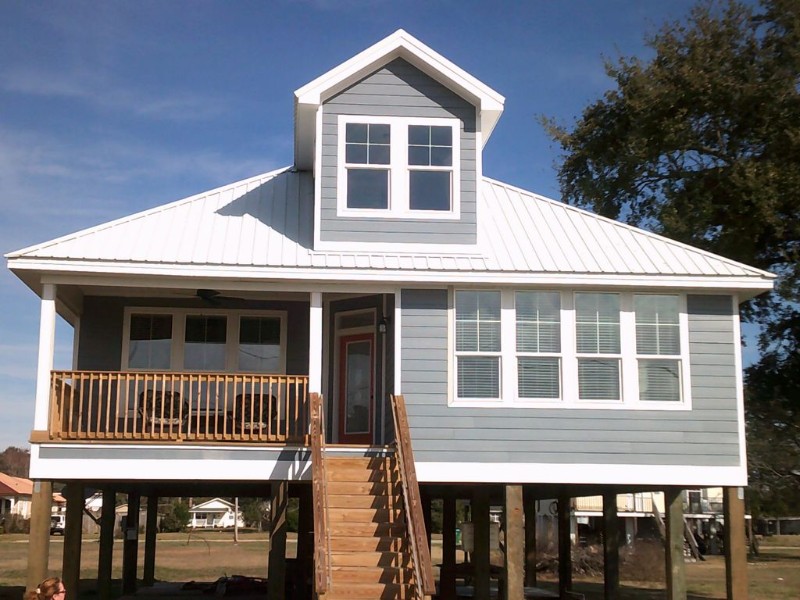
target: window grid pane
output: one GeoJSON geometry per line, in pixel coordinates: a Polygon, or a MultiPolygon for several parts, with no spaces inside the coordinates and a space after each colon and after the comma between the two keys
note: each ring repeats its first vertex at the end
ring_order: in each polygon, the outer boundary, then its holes
{"type": "Polygon", "coordinates": [[[618,294],[602,293],[580,293],[575,295],[576,303],[576,340],[578,353],[587,354],[620,354],[620,299],[618,294]]]}
{"type": "Polygon", "coordinates": [[[680,333],[678,297],[673,295],[637,295],[633,298],[636,317],[636,333],[637,353],[648,355],[680,355],[680,333]]]}
{"type": "Polygon", "coordinates": [[[641,401],[681,402],[680,368],[680,361],[669,359],[648,359],[639,361],[639,392],[641,401]]]}
{"type": "Polygon", "coordinates": [[[518,394],[520,398],[560,399],[560,359],[553,357],[518,357],[518,394]]]}
{"type": "Polygon", "coordinates": [[[496,399],[500,397],[500,357],[486,356],[462,356],[457,358],[457,392],[459,398],[489,398],[496,399]]]}
{"type": "Polygon", "coordinates": [[[517,344],[517,352],[527,352],[536,353],[547,352],[556,353],[560,352],[560,295],[556,292],[517,292],[515,296],[517,344]]]}
{"type": "Polygon", "coordinates": [[[620,400],[620,361],[616,359],[578,359],[579,398],[583,400],[620,400]]]}
{"type": "Polygon", "coordinates": [[[390,163],[390,126],[385,124],[346,123],[345,158],[347,163],[354,164],[387,165],[390,163]]]}

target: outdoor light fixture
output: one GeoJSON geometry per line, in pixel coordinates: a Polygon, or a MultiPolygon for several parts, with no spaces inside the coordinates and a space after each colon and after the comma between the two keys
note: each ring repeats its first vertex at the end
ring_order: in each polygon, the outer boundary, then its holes
{"type": "Polygon", "coordinates": [[[384,315],[380,320],[377,325],[377,330],[379,334],[386,334],[387,330],[388,321],[386,317],[384,315]]]}

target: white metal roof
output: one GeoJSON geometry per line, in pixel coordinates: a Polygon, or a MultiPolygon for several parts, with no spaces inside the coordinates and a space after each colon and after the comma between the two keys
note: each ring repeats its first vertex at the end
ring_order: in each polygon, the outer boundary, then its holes
{"type": "Polygon", "coordinates": [[[416,252],[402,245],[387,244],[379,250],[313,251],[313,183],[310,173],[284,169],[267,173],[8,254],[9,266],[21,276],[23,272],[42,272],[174,276],[240,279],[423,282],[573,283],[584,285],[663,285],[760,290],[771,289],[772,274],[490,179],[484,179],[478,208],[479,242],[473,252],[448,250],[416,252]]]}
{"type": "Polygon", "coordinates": [[[478,108],[483,145],[487,142],[503,111],[504,97],[405,31],[400,29],[295,91],[295,165],[302,169],[309,169],[313,166],[314,140],[317,110],[322,102],[395,59],[401,57],[473,104],[478,108]]]}

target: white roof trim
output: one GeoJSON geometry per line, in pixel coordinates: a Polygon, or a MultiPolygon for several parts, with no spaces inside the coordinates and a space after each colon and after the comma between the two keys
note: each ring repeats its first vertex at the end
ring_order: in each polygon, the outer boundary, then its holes
{"type": "Polygon", "coordinates": [[[405,31],[399,30],[295,91],[295,163],[299,169],[310,169],[313,164],[313,135],[316,111],[324,101],[394,59],[401,57],[478,107],[483,145],[487,141],[503,111],[504,97],[405,31]]]}
{"type": "Polygon", "coordinates": [[[404,283],[433,283],[471,285],[492,284],[558,285],[618,288],[641,287],[711,289],[771,290],[773,286],[774,275],[760,277],[692,275],[568,273],[538,273],[491,271],[424,271],[416,270],[294,267],[259,267],[220,265],[188,265],[70,260],[22,259],[9,261],[9,268],[21,276],[26,271],[79,274],[114,275],[129,275],[180,278],[203,278],[227,280],[242,280],[272,282],[280,281],[345,282],[404,283]]]}

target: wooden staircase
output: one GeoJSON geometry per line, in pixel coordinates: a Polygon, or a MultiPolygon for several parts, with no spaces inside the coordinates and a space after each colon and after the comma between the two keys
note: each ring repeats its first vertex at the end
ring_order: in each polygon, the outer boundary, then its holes
{"type": "Polygon", "coordinates": [[[436,591],[410,441],[408,421],[402,396],[390,396],[397,440],[393,447],[372,451],[370,456],[357,457],[338,455],[327,456],[322,397],[315,393],[310,396],[311,422],[310,434],[312,463],[312,480],[314,511],[314,587],[316,600],[428,600],[436,591]]]}
{"type": "Polygon", "coordinates": [[[397,471],[396,459],[393,454],[386,456],[361,458],[330,457],[326,458],[328,519],[330,568],[330,589],[325,596],[326,600],[365,598],[377,600],[415,598],[414,576],[409,555],[401,487],[397,471]]]}

